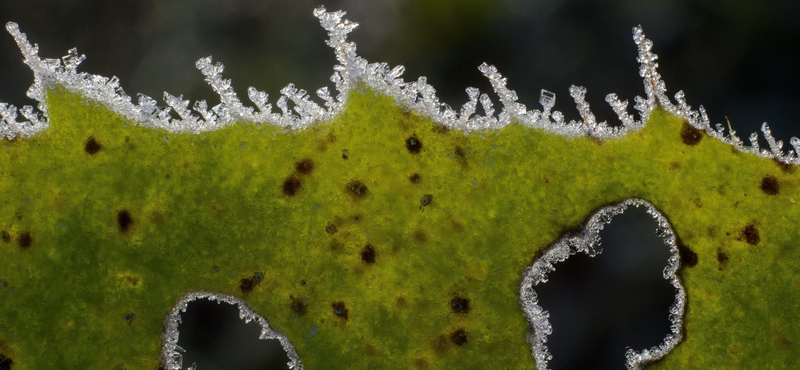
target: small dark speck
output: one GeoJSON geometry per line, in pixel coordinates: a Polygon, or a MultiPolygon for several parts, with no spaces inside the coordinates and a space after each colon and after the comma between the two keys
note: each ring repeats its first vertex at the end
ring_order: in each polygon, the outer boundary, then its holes
{"type": "Polygon", "coordinates": [[[306,285],[306,281],[304,279],[300,281],[301,286],[305,286],[306,285]]]}
{"type": "Polygon", "coordinates": [[[431,204],[433,200],[433,195],[431,194],[426,194],[424,195],[423,195],[420,201],[420,208],[422,208],[431,204]]]}
{"type": "Polygon", "coordinates": [[[688,122],[684,122],[680,134],[681,138],[684,144],[691,146],[693,146],[699,143],[703,136],[703,132],[689,124],[688,122]]]}
{"type": "Polygon", "coordinates": [[[12,367],[13,362],[11,358],[8,358],[4,355],[0,354],[0,370],[10,370],[12,367]]]}
{"type": "Polygon", "coordinates": [[[414,184],[419,184],[421,181],[421,175],[418,173],[414,173],[409,176],[409,181],[414,184]]]}
{"type": "Polygon", "coordinates": [[[366,185],[362,181],[352,181],[347,184],[347,190],[352,194],[360,198],[362,198],[368,195],[369,191],[366,185]]]}
{"type": "Polygon", "coordinates": [[[686,266],[691,267],[695,266],[698,262],[698,255],[688,247],[681,243],[678,243],[677,246],[678,246],[679,256],[681,263],[686,266]]]}
{"type": "Polygon", "coordinates": [[[758,228],[752,223],[747,225],[741,230],[739,239],[745,241],[749,244],[754,245],[758,244],[760,241],[760,234],[758,228]]]}
{"type": "Polygon", "coordinates": [[[451,333],[450,337],[452,342],[457,345],[460,346],[466,343],[467,343],[467,332],[463,329],[460,328],[455,331],[451,333]]]}
{"type": "Polygon", "coordinates": [[[292,196],[296,195],[299,191],[301,187],[301,183],[299,178],[295,175],[290,175],[284,182],[282,188],[284,194],[288,196],[292,196]]]}
{"type": "Polygon", "coordinates": [[[371,264],[375,263],[376,259],[376,253],[375,249],[371,244],[367,244],[361,251],[360,253],[361,259],[364,263],[371,264]]]}
{"type": "Polygon", "coordinates": [[[84,149],[87,154],[93,155],[100,151],[102,149],[102,145],[92,136],[90,136],[85,143],[84,149]]]}
{"type": "Polygon", "coordinates": [[[2,241],[6,243],[10,242],[11,238],[9,233],[7,231],[3,230],[4,231],[0,231],[0,239],[2,239],[2,241]]]}
{"type": "Polygon", "coordinates": [[[126,234],[130,229],[133,223],[133,219],[129,211],[125,210],[120,210],[117,215],[117,221],[120,231],[126,234]]]}
{"type": "Polygon", "coordinates": [[[302,174],[307,175],[313,172],[315,164],[313,160],[307,158],[297,162],[296,167],[297,172],[301,173],[302,174]]]}
{"type": "Polygon", "coordinates": [[[349,158],[349,151],[347,149],[343,149],[342,152],[342,159],[344,160],[348,160],[349,158]]]}
{"type": "Polygon", "coordinates": [[[470,310],[470,302],[468,298],[463,297],[456,295],[451,299],[450,304],[451,309],[455,313],[468,313],[470,310]]]}
{"type": "Polygon", "coordinates": [[[303,299],[292,296],[290,296],[290,306],[291,310],[301,316],[305,315],[307,312],[307,306],[303,299]]]}
{"type": "Polygon", "coordinates": [[[332,235],[338,232],[338,229],[336,225],[332,222],[328,222],[325,229],[326,233],[332,235]]]}
{"type": "Polygon", "coordinates": [[[137,318],[135,314],[131,312],[128,312],[123,316],[124,320],[128,322],[129,324],[134,322],[137,318]]]}
{"type": "Polygon", "coordinates": [[[337,301],[332,304],[332,310],[335,315],[346,320],[347,320],[349,315],[349,311],[346,307],[345,303],[341,301],[337,301]]]}
{"type": "Polygon", "coordinates": [[[29,248],[32,244],[33,243],[33,239],[31,233],[27,231],[21,233],[18,237],[17,242],[20,248],[25,249],[29,248]]]}
{"type": "Polygon", "coordinates": [[[777,178],[770,176],[765,176],[762,180],[760,185],[760,189],[767,195],[775,195],[779,193],[780,187],[777,178]]]}
{"type": "Polygon", "coordinates": [[[422,148],[422,144],[420,140],[414,135],[406,139],[406,147],[409,152],[413,154],[419,154],[422,148]]]}

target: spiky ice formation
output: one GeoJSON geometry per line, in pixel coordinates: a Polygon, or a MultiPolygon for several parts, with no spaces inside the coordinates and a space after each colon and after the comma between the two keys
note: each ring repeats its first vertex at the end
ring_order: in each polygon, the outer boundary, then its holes
{"type": "MultiPolygon", "coordinates": [[[[478,68],[489,80],[503,108],[496,112],[490,97],[471,87],[466,90],[468,99],[459,112],[439,101],[434,87],[423,76],[414,81],[403,81],[404,66],[391,67],[385,63],[370,63],[356,53],[356,46],[347,36],[359,25],[344,18],[344,11],[328,12],[322,6],[313,11],[330,38],[326,42],[334,51],[338,62],[331,77],[337,93],[334,98],[324,86],[315,92],[325,107],[312,100],[307,92],[290,84],[283,88],[276,104],[280,111],[274,113],[266,93],[250,87],[247,95],[255,107],[245,106],[233,89],[231,81],[222,77],[224,66],[220,63],[213,64],[211,57],[200,58],[196,64],[210,86],[220,97],[220,103],[210,108],[206,101],[191,102],[165,92],[163,97],[168,107],[159,107],[155,100],[143,94],[137,94],[138,105],[122,90],[117,79],[77,72],[77,67],[86,58],[74,49],[60,59],[41,59],[38,55],[38,46],[29,42],[16,23],[10,22],[5,26],[19,46],[25,62],[34,73],[34,82],[27,95],[38,101],[39,112],[29,105],[19,109],[9,104],[0,104],[0,134],[6,138],[29,137],[48,127],[46,89],[58,85],[105,105],[112,110],[147,127],[161,128],[174,132],[200,132],[217,129],[239,121],[249,121],[301,129],[315,122],[329,120],[341,112],[351,89],[361,81],[377,91],[393,97],[399,103],[447,127],[469,131],[500,128],[514,122],[567,136],[588,136],[602,139],[616,137],[643,127],[653,109],[659,106],[685,119],[694,127],[743,151],[793,164],[800,163],[796,146],[784,154],[781,143],[773,138],[765,122],[763,130],[765,139],[770,143],[770,150],[761,150],[753,139],[750,146],[745,146],[731,128],[726,134],[721,124],[712,129],[704,109],[693,110],[686,103],[683,91],[675,95],[676,105],[666,96],[666,86],[657,70],[657,55],[652,52],[653,42],[645,37],[641,27],[633,28],[633,38],[639,50],[640,76],[644,79],[645,97],[636,97],[634,107],[639,113],[639,121],[627,112],[627,101],[620,101],[616,94],[607,94],[606,99],[623,124],[619,127],[596,121],[585,100],[586,88],[572,85],[569,92],[575,101],[582,120],[565,122],[561,111],[550,112],[551,105],[542,110],[531,109],[519,102],[516,92],[507,87],[507,81],[494,66],[483,64],[478,68]],[[484,115],[475,113],[479,104],[484,115]],[[18,121],[18,111],[26,120],[18,121]],[[180,118],[172,118],[173,110],[180,118]]],[[[793,137],[791,143],[800,141],[793,137]]]]}

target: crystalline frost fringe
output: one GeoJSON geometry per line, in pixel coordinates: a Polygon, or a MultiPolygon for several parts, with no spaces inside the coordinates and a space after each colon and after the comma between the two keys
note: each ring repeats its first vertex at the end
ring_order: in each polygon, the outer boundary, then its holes
{"type": "Polygon", "coordinates": [[[572,121],[565,123],[561,112],[549,110],[553,106],[530,110],[518,100],[516,92],[507,88],[507,81],[494,66],[483,64],[478,68],[489,80],[502,105],[497,115],[490,97],[471,87],[466,90],[469,101],[458,112],[438,100],[434,89],[423,76],[412,82],[402,80],[403,66],[390,67],[385,63],[370,63],[356,53],[356,45],[346,37],[359,25],[343,18],[345,11],[327,12],[323,6],[313,11],[330,38],[325,42],[333,48],[338,62],[331,77],[338,94],[333,98],[326,87],[317,90],[317,96],[324,101],[324,108],[312,100],[307,92],[290,84],[282,89],[276,104],[280,112],[273,112],[266,93],[250,88],[247,95],[256,108],[245,106],[233,89],[230,80],[221,78],[224,67],[221,63],[213,64],[211,57],[201,58],[196,64],[210,86],[220,97],[220,103],[210,108],[206,101],[199,101],[190,107],[190,102],[179,96],[163,94],[167,107],[159,107],[154,99],[142,94],[137,95],[138,105],[122,90],[116,77],[108,78],[75,71],[85,57],[73,49],[62,59],[39,59],[37,44],[31,45],[15,23],[10,22],[5,26],[17,43],[27,64],[34,73],[34,83],[28,91],[28,96],[38,101],[38,113],[31,105],[20,109],[5,103],[0,104],[0,136],[10,139],[27,138],[48,127],[46,90],[58,85],[104,105],[113,111],[146,127],[193,133],[215,130],[238,121],[249,121],[300,129],[319,121],[330,120],[341,112],[352,89],[361,81],[379,92],[393,97],[398,103],[414,110],[448,127],[467,131],[500,128],[513,122],[567,136],[588,136],[602,139],[618,137],[643,127],[653,109],[659,106],[688,121],[691,125],[740,150],[787,163],[800,164],[800,139],[791,138],[793,150],[783,153],[781,141],[775,141],[766,123],[762,131],[770,146],[769,150],[759,149],[757,137],[746,147],[731,128],[726,135],[721,125],[713,129],[703,108],[694,111],[686,103],[683,92],[676,93],[674,105],[666,95],[666,86],[657,70],[657,55],[652,52],[652,41],[645,37],[640,26],[633,29],[633,38],[638,48],[639,73],[643,80],[646,96],[634,98],[634,109],[640,112],[638,122],[627,111],[627,101],[622,102],[615,94],[607,94],[606,99],[623,124],[617,128],[596,120],[585,100],[586,88],[575,86],[570,87],[570,94],[575,100],[583,122],[572,121]],[[478,103],[483,109],[484,115],[476,114],[478,103]],[[17,121],[20,112],[25,120],[17,121]],[[172,118],[173,110],[180,118],[172,118]]]}
{"type": "MultiPolygon", "coordinates": [[[[750,146],[745,146],[730,127],[726,136],[722,125],[712,128],[703,106],[693,111],[680,90],[675,96],[676,105],[666,96],[666,86],[657,70],[657,55],[651,52],[653,42],[645,37],[640,26],[633,29],[633,38],[638,48],[639,73],[643,80],[646,96],[634,98],[634,107],[639,113],[639,121],[627,112],[628,101],[622,101],[614,94],[607,94],[606,100],[622,122],[622,127],[613,127],[604,122],[597,122],[585,99],[586,88],[570,86],[570,93],[583,120],[565,123],[562,112],[552,110],[556,95],[543,90],[540,101],[544,110],[530,109],[518,101],[516,92],[507,88],[507,81],[494,66],[483,64],[478,68],[489,80],[502,106],[497,116],[490,97],[471,87],[466,89],[468,100],[457,112],[439,100],[424,76],[410,82],[402,79],[404,66],[389,67],[386,63],[371,63],[356,54],[356,45],[346,38],[359,24],[343,19],[344,11],[327,12],[323,6],[313,11],[330,38],[325,43],[333,48],[338,62],[331,77],[338,94],[334,98],[325,86],[315,92],[324,103],[324,108],[312,100],[307,92],[290,84],[282,89],[276,104],[281,112],[273,112],[266,93],[250,87],[247,96],[256,108],[245,106],[232,88],[231,81],[222,78],[223,64],[213,64],[211,57],[201,58],[196,64],[210,86],[220,97],[220,103],[210,108],[206,101],[199,101],[190,107],[190,101],[165,92],[163,97],[168,107],[160,107],[154,99],[142,94],[137,95],[138,105],[122,90],[116,77],[109,78],[76,71],[85,57],[72,48],[62,59],[39,59],[37,44],[31,44],[15,23],[9,22],[5,27],[19,45],[25,62],[34,73],[34,83],[26,94],[39,102],[37,111],[31,105],[18,109],[12,105],[0,103],[0,136],[7,139],[28,138],[49,127],[46,90],[59,86],[104,105],[111,110],[146,127],[193,133],[215,130],[238,121],[248,121],[301,129],[320,121],[330,120],[343,110],[349,93],[360,82],[447,127],[468,131],[501,128],[513,122],[571,137],[586,136],[602,139],[618,137],[643,128],[653,110],[659,106],[713,137],[742,151],[792,164],[800,164],[800,139],[792,137],[790,141],[793,150],[783,153],[783,142],[775,140],[766,122],[761,128],[770,150],[760,149],[756,132],[749,137],[750,146]],[[485,115],[476,114],[479,104],[485,115]],[[18,122],[19,113],[26,119],[18,122]],[[180,117],[173,119],[172,110],[180,117]]],[[[659,221],[662,236],[673,252],[664,276],[677,288],[676,300],[670,311],[672,331],[660,346],[638,352],[630,350],[626,354],[628,369],[637,369],[645,363],[663,357],[679,340],[686,295],[675,273],[679,265],[673,232],[662,215],[647,201],[633,199],[602,209],[591,218],[583,235],[563,237],[525,272],[520,290],[521,303],[534,332],[529,336],[538,369],[546,369],[550,358],[545,342],[552,329],[548,321],[548,313],[539,306],[533,286],[546,280],[547,273],[554,270],[553,265],[578,252],[593,254],[599,232],[610,219],[630,205],[647,207],[649,213],[659,221]]],[[[166,321],[164,359],[170,370],[182,367],[177,344],[180,315],[190,301],[203,298],[238,305],[241,317],[247,321],[256,320],[262,327],[262,338],[278,338],[291,359],[290,367],[300,369],[302,365],[293,347],[286,337],[270,329],[267,321],[235,297],[202,292],[189,294],[175,306],[166,321]]]]}

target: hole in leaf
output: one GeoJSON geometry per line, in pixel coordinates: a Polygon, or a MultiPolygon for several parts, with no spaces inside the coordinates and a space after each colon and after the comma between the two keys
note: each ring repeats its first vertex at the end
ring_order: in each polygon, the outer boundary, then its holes
{"type": "Polygon", "coordinates": [[[629,207],[624,213],[616,216],[600,233],[602,253],[592,258],[584,253],[577,253],[554,266],[556,270],[548,274],[548,281],[535,286],[540,306],[549,312],[553,333],[547,336],[547,348],[553,357],[549,364],[551,369],[625,369],[627,347],[639,352],[662,344],[670,330],[669,309],[675,301],[675,288],[662,275],[670,255],[670,250],[656,233],[657,223],[644,209],[629,207]]]}
{"type": "Polygon", "coordinates": [[[288,369],[289,358],[277,339],[260,340],[261,328],[255,321],[247,324],[239,318],[238,308],[233,305],[221,304],[205,299],[199,299],[188,304],[186,312],[181,314],[180,334],[178,344],[186,351],[182,354],[185,369],[196,363],[196,368],[212,370],[217,369],[288,369]]]}

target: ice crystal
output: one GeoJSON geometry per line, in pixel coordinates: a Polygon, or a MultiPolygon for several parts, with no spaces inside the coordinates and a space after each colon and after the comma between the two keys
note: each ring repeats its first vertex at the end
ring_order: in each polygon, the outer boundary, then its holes
{"type": "Polygon", "coordinates": [[[631,348],[625,353],[627,369],[639,369],[646,364],[659,359],[666,355],[682,338],[683,315],[685,310],[686,294],[677,274],[680,263],[679,254],[674,232],[664,216],[649,202],[639,199],[629,199],[620,203],[602,208],[591,216],[580,233],[564,236],[549,247],[523,274],[520,287],[519,299],[533,332],[529,333],[528,340],[531,343],[537,369],[544,370],[548,368],[548,362],[553,358],[547,348],[547,336],[551,334],[553,329],[549,321],[549,313],[538,305],[538,297],[534,289],[538,284],[547,282],[547,275],[555,270],[555,265],[578,253],[583,253],[593,256],[599,254],[600,231],[611,221],[613,217],[622,213],[630,206],[643,206],[658,223],[657,233],[670,250],[671,255],[667,262],[663,275],[676,289],[675,300],[669,311],[669,318],[671,325],[671,331],[660,345],[637,352],[631,348]]]}

